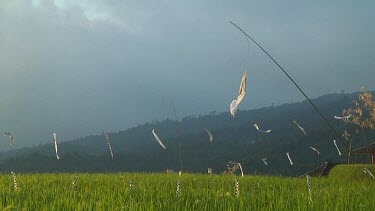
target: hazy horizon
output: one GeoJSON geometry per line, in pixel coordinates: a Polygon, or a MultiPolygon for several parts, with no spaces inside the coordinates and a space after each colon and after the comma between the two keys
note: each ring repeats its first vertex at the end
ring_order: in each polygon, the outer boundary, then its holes
{"type": "MultiPolygon", "coordinates": [[[[18,1],[6,0],[0,2],[0,91],[1,131],[14,133],[17,147],[22,147],[51,142],[53,132],[57,132],[59,140],[64,141],[106,131],[118,131],[150,121],[174,117],[171,102],[175,105],[178,117],[207,113],[211,111],[229,112],[229,103],[236,97],[243,72],[248,69],[247,94],[238,109],[245,110],[276,104],[300,101],[305,99],[264,53],[248,40],[227,21],[233,21],[251,35],[284,67],[312,99],[328,93],[356,92],[362,85],[371,90],[375,88],[372,81],[375,75],[375,44],[374,40],[375,2],[365,1],[361,2],[343,1],[332,2],[318,1],[309,3],[297,1],[250,1],[228,2],[224,1],[154,2],[123,1],[23,0],[18,1]]],[[[4,135],[0,144],[0,150],[12,149],[4,135]]]]}

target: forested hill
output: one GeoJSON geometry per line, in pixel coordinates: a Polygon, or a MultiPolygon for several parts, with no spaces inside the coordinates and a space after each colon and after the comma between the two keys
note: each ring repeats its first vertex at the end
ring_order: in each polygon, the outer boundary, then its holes
{"type": "MultiPolygon", "coordinates": [[[[297,176],[327,160],[335,162],[347,162],[347,151],[341,141],[336,141],[343,155],[339,157],[333,142],[335,136],[308,102],[304,102],[281,105],[252,110],[239,110],[234,118],[227,112],[221,113],[211,112],[205,115],[186,117],[180,121],[168,120],[157,122],[148,123],[116,133],[109,134],[114,156],[112,161],[104,135],[91,136],[59,144],[59,155],[61,159],[57,161],[53,143],[1,153],[0,157],[1,161],[0,166],[1,171],[32,172],[104,172],[127,171],[146,171],[161,172],[171,168],[175,171],[180,170],[179,141],[181,145],[182,167],[184,171],[205,173],[210,166],[216,174],[226,170],[226,164],[231,160],[241,163],[246,174],[264,174],[297,176]],[[151,132],[153,128],[164,143],[167,149],[163,149],[156,141],[151,132]],[[255,122],[262,129],[266,130],[271,129],[272,133],[261,133],[254,128],[255,122]],[[213,143],[209,143],[209,138],[204,128],[210,130],[214,137],[213,143]],[[295,120],[306,130],[307,135],[303,134],[293,122],[295,120]],[[285,152],[289,152],[294,165],[290,165],[285,152]],[[320,151],[319,155],[308,147],[312,146],[320,151]],[[268,166],[264,165],[261,158],[267,158],[268,166]]],[[[357,98],[358,93],[351,94],[328,94],[313,100],[317,106],[339,132],[341,134],[343,130],[343,123],[333,118],[336,114],[340,116],[343,109],[352,106],[352,101],[357,98]]],[[[353,141],[353,148],[364,144],[363,140],[359,138],[353,141]]],[[[359,161],[364,159],[353,156],[354,160],[359,161]]],[[[370,131],[366,131],[369,137],[373,137],[370,131]]]]}

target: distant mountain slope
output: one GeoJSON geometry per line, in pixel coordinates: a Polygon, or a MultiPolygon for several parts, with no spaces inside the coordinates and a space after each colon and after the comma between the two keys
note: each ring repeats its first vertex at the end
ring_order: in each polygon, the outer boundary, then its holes
{"type": "MultiPolygon", "coordinates": [[[[119,171],[163,171],[168,168],[178,171],[180,167],[179,163],[178,142],[181,141],[182,162],[184,171],[201,172],[206,172],[209,167],[213,168],[214,173],[223,172],[229,160],[241,162],[245,172],[252,174],[256,173],[278,175],[299,175],[315,166],[319,166],[326,160],[338,162],[346,162],[347,152],[342,144],[337,142],[344,155],[339,156],[332,141],[335,137],[319,116],[306,101],[298,103],[286,104],[275,107],[267,107],[248,111],[240,110],[233,119],[228,112],[220,113],[212,112],[206,115],[185,117],[182,121],[175,121],[169,120],[144,124],[118,133],[109,134],[115,158],[111,161],[107,144],[103,135],[87,137],[71,141],[60,143],[59,148],[60,160],[56,160],[53,143],[13,151],[0,154],[1,163],[0,168],[4,171],[31,172],[96,172],[119,171]],[[151,132],[154,128],[168,149],[166,151],[155,141],[151,132]],[[256,122],[261,128],[273,130],[270,134],[261,133],[252,126],[256,122]],[[214,137],[213,143],[209,143],[209,138],[204,128],[210,129],[214,137]],[[304,135],[293,122],[295,120],[307,131],[308,135],[304,135]],[[285,152],[289,152],[294,163],[291,167],[285,152]],[[309,148],[311,145],[320,151],[320,155],[309,148]],[[264,165],[261,158],[267,158],[268,166],[264,165]]],[[[328,94],[313,100],[333,125],[341,132],[340,121],[334,119],[333,115],[340,115],[342,110],[350,106],[352,101],[357,97],[358,93],[351,94],[328,94]]],[[[353,142],[354,147],[363,145],[363,140],[353,142]]],[[[364,158],[354,158],[360,160],[364,158]]]]}

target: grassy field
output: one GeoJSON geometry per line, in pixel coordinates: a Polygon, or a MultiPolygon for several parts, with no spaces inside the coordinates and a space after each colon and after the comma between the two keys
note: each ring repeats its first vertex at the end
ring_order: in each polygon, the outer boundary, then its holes
{"type": "Polygon", "coordinates": [[[375,173],[375,167],[367,166],[342,165],[334,168],[328,178],[311,178],[313,203],[309,203],[309,197],[306,178],[289,178],[245,175],[245,177],[234,176],[187,174],[181,175],[181,195],[176,197],[176,188],[179,177],[177,174],[116,173],[112,174],[17,174],[18,191],[14,189],[12,174],[0,174],[0,206],[7,210],[154,210],[299,210],[375,210],[375,204],[373,200],[375,193],[375,180],[363,172],[363,166],[375,173]],[[240,188],[240,196],[236,198],[235,179],[238,179],[240,188]],[[76,192],[72,188],[72,178],[78,175],[76,192]],[[134,180],[134,188],[130,190],[130,180],[134,180]]]}

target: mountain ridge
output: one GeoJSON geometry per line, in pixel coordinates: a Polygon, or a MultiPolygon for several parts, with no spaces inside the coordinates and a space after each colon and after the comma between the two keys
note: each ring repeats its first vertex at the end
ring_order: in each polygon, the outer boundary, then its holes
{"type": "MultiPolygon", "coordinates": [[[[205,115],[187,116],[179,121],[173,120],[156,121],[139,125],[117,133],[109,133],[115,159],[111,161],[107,144],[103,135],[93,135],[69,141],[59,143],[59,155],[62,160],[56,160],[53,143],[14,150],[10,152],[0,153],[0,168],[6,171],[13,170],[20,172],[113,172],[120,171],[163,171],[167,169],[172,169],[176,171],[180,170],[178,143],[181,142],[183,171],[200,172],[206,172],[207,168],[213,168],[215,173],[223,172],[228,161],[233,160],[239,162],[243,165],[245,173],[250,173],[294,176],[299,175],[311,168],[319,165],[328,159],[337,162],[345,162],[345,155],[338,157],[332,141],[336,137],[306,100],[301,102],[270,106],[252,110],[238,110],[235,119],[231,117],[229,112],[217,113],[213,111],[205,115]],[[151,132],[154,128],[168,149],[163,150],[155,140],[151,132]],[[262,128],[273,130],[270,134],[259,133],[252,125],[256,123],[262,128]],[[294,124],[293,119],[307,130],[308,136],[303,135],[294,124]],[[209,138],[204,128],[210,130],[214,138],[213,143],[209,143],[209,138]],[[289,152],[295,165],[291,167],[285,153],[289,152]],[[320,157],[308,147],[312,145],[321,151],[320,157]],[[267,166],[260,160],[267,156],[267,166]]],[[[332,117],[341,114],[342,109],[349,107],[359,93],[346,94],[327,94],[312,100],[329,120],[334,127],[340,131],[340,123],[332,117]]],[[[345,152],[343,145],[338,142],[339,147],[345,152]]],[[[363,145],[363,142],[352,144],[356,146],[363,145]]]]}

